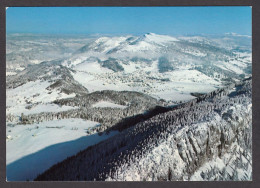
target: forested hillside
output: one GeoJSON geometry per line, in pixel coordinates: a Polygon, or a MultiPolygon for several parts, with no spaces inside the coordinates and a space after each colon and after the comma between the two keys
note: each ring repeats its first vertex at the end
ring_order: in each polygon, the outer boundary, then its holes
{"type": "Polygon", "coordinates": [[[69,158],[64,161],[57,164],[44,173],[38,176],[35,180],[65,180],[69,181],[78,180],[114,180],[118,181],[133,180],[137,181],[156,180],[191,180],[195,179],[210,180],[251,180],[252,176],[251,149],[252,147],[251,142],[252,106],[251,95],[252,82],[251,78],[243,81],[215,91],[200,97],[167,112],[156,115],[149,119],[138,123],[105,141],[90,147],[69,158]]]}

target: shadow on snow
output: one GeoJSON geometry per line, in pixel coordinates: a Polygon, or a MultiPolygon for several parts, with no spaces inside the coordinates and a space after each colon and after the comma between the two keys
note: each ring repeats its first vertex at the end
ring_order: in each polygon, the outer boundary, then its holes
{"type": "Polygon", "coordinates": [[[6,166],[6,171],[7,181],[21,181],[32,180],[55,164],[69,157],[74,155],[92,145],[94,145],[116,134],[116,132],[111,132],[109,135],[103,134],[100,136],[96,134],[81,137],[78,139],[52,145],[34,153],[28,155],[11,163],[6,166]]]}

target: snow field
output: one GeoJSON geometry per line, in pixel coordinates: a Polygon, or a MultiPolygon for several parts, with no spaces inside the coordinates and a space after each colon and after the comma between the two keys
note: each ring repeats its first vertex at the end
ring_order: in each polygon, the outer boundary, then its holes
{"type": "Polygon", "coordinates": [[[76,109],[74,107],[64,106],[61,107],[55,104],[49,104],[52,102],[57,99],[67,98],[76,96],[74,95],[76,94],[71,94],[69,95],[62,93],[57,90],[52,90],[51,92],[46,89],[49,85],[51,85],[52,84],[47,81],[42,81],[38,80],[34,82],[32,82],[32,81],[13,89],[7,89],[6,94],[7,95],[6,104],[7,106],[6,111],[7,115],[9,113],[15,115],[21,115],[21,113],[27,114],[31,114],[43,112],[53,112],[64,111],[72,109],[76,109]],[[30,109],[26,109],[26,107],[35,104],[37,105],[35,106],[30,109]]]}
{"type": "Polygon", "coordinates": [[[55,120],[46,122],[42,122],[38,124],[25,125],[7,126],[6,132],[7,138],[6,165],[7,163],[7,180],[10,181],[14,180],[17,181],[33,180],[38,174],[43,172],[58,162],[63,160],[70,156],[71,156],[86,148],[110,137],[116,134],[117,132],[112,132],[107,135],[105,134],[100,136],[96,134],[91,135],[87,135],[86,131],[90,128],[100,125],[98,122],[88,121],[80,119],[72,119],[60,120],[55,120]]]}

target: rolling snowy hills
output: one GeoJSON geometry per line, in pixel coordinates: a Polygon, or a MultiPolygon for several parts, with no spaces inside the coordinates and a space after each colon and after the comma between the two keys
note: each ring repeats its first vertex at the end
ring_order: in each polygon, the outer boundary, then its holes
{"type": "Polygon", "coordinates": [[[6,105],[7,176],[7,180],[32,180],[52,166],[68,157],[75,155],[47,172],[37,178],[39,180],[139,180],[235,180],[251,180],[251,138],[249,133],[251,129],[251,81],[246,78],[252,77],[251,37],[230,33],[222,35],[188,36],[175,37],[150,33],[139,36],[126,35],[122,36],[71,36],[13,35],[7,36],[6,105]],[[209,146],[206,140],[199,140],[199,134],[209,138],[212,133],[214,143],[209,146]],[[85,160],[84,155],[91,156],[92,163],[85,161],[86,166],[82,167],[80,162],[85,160]],[[46,161],[44,159],[50,151],[52,160],[46,161]],[[89,174],[86,167],[90,167],[94,170],[89,174]],[[94,150],[99,152],[97,156],[91,155],[94,150]],[[103,147],[107,148],[108,152],[100,152],[103,147]],[[198,144],[192,144],[195,136],[198,144]],[[33,168],[27,168],[29,162],[33,168]],[[15,169],[21,168],[21,174],[15,169]],[[244,117],[243,123],[239,117],[244,117]],[[241,134],[241,139],[235,136],[241,134]],[[213,151],[207,151],[212,146],[213,151]],[[232,153],[226,148],[232,148],[232,153]],[[177,159],[171,161],[172,156],[177,159]],[[101,162],[95,161],[102,158],[101,162]],[[133,135],[138,135],[135,139],[133,135]],[[65,146],[66,151],[62,151],[65,146]],[[71,168],[71,173],[67,170],[71,168]]]}
{"type": "Polygon", "coordinates": [[[246,50],[238,50],[236,45],[233,45],[234,49],[221,47],[222,42],[211,39],[200,37],[180,37],[179,39],[168,36],[149,33],[139,37],[128,36],[124,37],[105,37],[99,38],[83,47],[76,52],[69,58],[63,61],[62,65],[72,68],[76,71],[75,79],[91,91],[106,89],[108,87],[114,90],[133,90],[145,93],[154,97],[176,102],[181,100],[180,94],[184,96],[184,100],[193,99],[189,92],[198,92],[205,93],[213,90],[221,86],[251,75],[251,56],[250,47],[246,50]],[[173,92],[177,98],[168,96],[173,92]],[[201,83],[206,86],[203,87],[201,83]]]}

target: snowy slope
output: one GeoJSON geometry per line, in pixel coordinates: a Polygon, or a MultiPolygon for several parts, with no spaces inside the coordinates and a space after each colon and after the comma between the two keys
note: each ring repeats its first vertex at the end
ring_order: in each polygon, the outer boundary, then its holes
{"type": "Polygon", "coordinates": [[[86,148],[112,136],[115,132],[109,134],[100,136],[96,134],[94,135],[87,135],[85,131],[100,124],[97,122],[87,121],[80,119],[67,119],[65,120],[57,120],[28,125],[17,125],[12,127],[10,123],[6,130],[7,138],[7,149],[6,153],[7,163],[7,180],[10,181],[14,180],[17,181],[33,180],[38,174],[43,172],[56,163],[65,159],[69,156],[71,156],[86,148]]]}
{"type": "Polygon", "coordinates": [[[67,95],[56,90],[54,90],[50,93],[46,88],[51,84],[49,83],[50,82],[37,80],[38,81],[33,82],[29,82],[25,84],[14,89],[7,89],[7,107],[6,112],[15,115],[21,115],[21,113],[28,114],[38,113],[43,112],[53,112],[70,110],[75,108],[67,106],[64,106],[61,107],[54,104],[50,104],[53,100],[59,99],[73,97],[76,95],[74,94],[67,95]],[[34,104],[37,104],[29,109],[25,108],[27,107],[34,104]]]}

